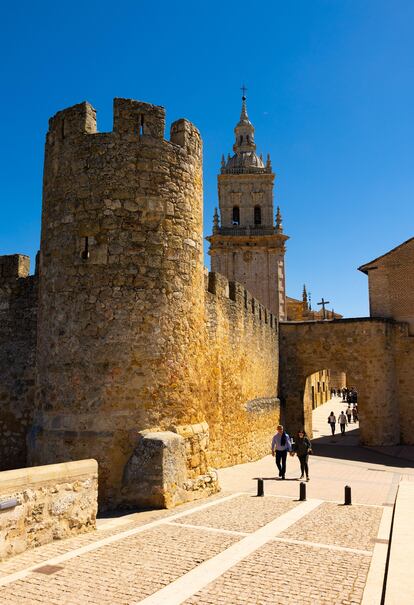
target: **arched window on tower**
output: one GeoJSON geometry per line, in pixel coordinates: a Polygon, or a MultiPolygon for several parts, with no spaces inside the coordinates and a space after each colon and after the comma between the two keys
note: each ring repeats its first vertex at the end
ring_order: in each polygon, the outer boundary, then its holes
{"type": "Polygon", "coordinates": [[[254,225],[261,225],[262,220],[261,217],[261,207],[259,206],[255,206],[254,209],[254,225]]]}
{"type": "Polygon", "coordinates": [[[240,225],[240,210],[238,206],[234,206],[233,208],[232,215],[232,224],[235,225],[240,225]]]}

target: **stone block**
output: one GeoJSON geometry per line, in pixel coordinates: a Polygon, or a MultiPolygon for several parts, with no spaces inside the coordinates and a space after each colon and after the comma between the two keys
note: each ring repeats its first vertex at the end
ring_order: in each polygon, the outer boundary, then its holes
{"type": "Polygon", "coordinates": [[[121,506],[132,507],[170,508],[184,502],[213,493],[219,489],[218,484],[213,475],[208,475],[208,479],[199,480],[198,483],[188,478],[185,439],[177,433],[168,431],[164,432],[149,432],[145,431],[140,434],[138,442],[133,454],[126,465],[123,480],[121,506]]]}

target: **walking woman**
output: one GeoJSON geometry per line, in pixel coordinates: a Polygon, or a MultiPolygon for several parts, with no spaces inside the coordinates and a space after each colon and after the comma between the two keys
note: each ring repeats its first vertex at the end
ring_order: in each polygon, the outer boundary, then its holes
{"type": "Polygon", "coordinates": [[[328,418],[328,423],[330,424],[332,435],[335,435],[336,422],[336,418],[333,411],[332,410],[328,418]]]}
{"type": "Polygon", "coordinates": [[[311,442],[307,436],[304,430],[300,430],[297,434],[295,441],[293,445],[293,452],[297,454],[300,464],[301,474],[300,479],[303,479],[306,474],[306,481],[309,481],[309,473],[308,458],[310,453],[312,453],[312,447],[311,442]]]}

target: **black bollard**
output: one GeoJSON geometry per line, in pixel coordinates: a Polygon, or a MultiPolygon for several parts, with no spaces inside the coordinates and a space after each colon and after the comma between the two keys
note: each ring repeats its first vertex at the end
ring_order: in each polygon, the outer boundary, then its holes
{"type": "Polygon", "coordinates": [[[351,491],[351,487],[347,485],[345,487],[345,498],[344,505],[350,505],[352,504],[351,491]]]}
{"type": "Polygon", "coordinates": [[[299,500],[302,501],[306,501],[306,483],[302,482],[300,484],[300,489],[299,500]]]}
{"type": "Polygon", "coordinates": [[[258,481],[257,488],[257,496],[260,497],[264,496],[264,482],[262,478],[258,478],[257,481],[258,481]]]}

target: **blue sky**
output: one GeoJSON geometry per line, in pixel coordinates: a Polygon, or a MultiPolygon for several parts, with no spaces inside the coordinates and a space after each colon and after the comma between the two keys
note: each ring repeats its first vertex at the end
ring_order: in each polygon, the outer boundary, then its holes
{"type": "Polygon", "coordinates": [[[98,110],[98,129],[111,130],[113,97],[130,97],[166,106],[168,123],[184,116],[200,128],[204,142],[205,234],[210,233],[213,209],[217,202],[217,176],[221,155],[232,150],[234,126],[240,113],[240,85],[247,83],[249,116],[255,126],[258,151],[270,152],[276,175],[275,202],[281,206],[286,234],[290,236],[286,258],[287,287],[289,296],[299,297],[305,281],[315,303],[323,295],[344,316],[368,315],[367,278],[355,269],[414,235],[414,3],[410,0],[321,0],[249,2],[107,2],[29,2],[25,0],[3,7],[0,27],[2,131],[0,197],[0,254],[25,253],[33,257],[39,246],[43,147],[49,117],[62,108],[87,99],[98,110]]]}

